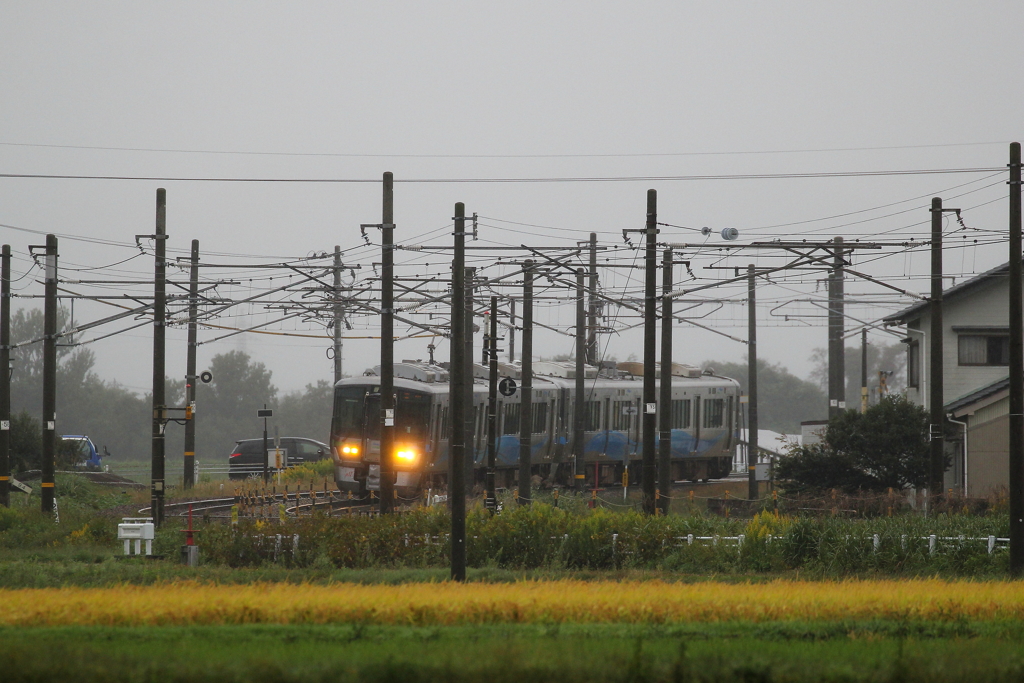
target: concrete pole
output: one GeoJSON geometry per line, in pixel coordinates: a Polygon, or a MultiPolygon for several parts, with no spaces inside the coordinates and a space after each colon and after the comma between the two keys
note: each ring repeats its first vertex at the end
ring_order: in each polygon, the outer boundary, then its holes
{"type": "Polygon", "coordinates": [[[1024,574],[1024,312],[1022,306],[1022,244],[1021,179],[1021,143],[1015,142],[1010,145],[1009,212],[1009,318],[1010,342],[1009,375],[1010,379],[1009,418],[1010,573],[1018,577],[1024,574]]]}
{"type": "Polygon", "coordinates": [[[663,256],[661,359],[659,415],[658,489],[660,493],[659,503],[662,514],[668,515],[670,508],[672,490],[671,459],[672,413],[672,388],[673,376],[671,371],[673,359],[672,346],[672,300],[669,295],[673,286],[673,263],[674,257],[672,249],[666,249],[663,256]]]}
{"type": "Polygon", "coordinates": [[[759,427],[758,416],[757,329],[756,306],[756,269],[754,264],[748,264],[748,433],[747,454],[748,476],[748,498],[755,501],[759,495],[758,486],[756,478],[756,466],[759,454],[759,427]]]}
{"type": "Polygon", "coordinates": [[[382,211],[382,265],[381,366],[381,405],[380,456],[380,514],[390,514],[394,508],[394,482],[395,474],[394,459],[396,409],[394,391],[394,260],[393,239],[394,227],[393,204],[393,174],[386,171],[383,176],[382,211]]]}
{"type": "Polygon", "coordinates": [[[195,485],[195,458],[196,418],[195,405],[197,376],[196,371],[198,296],[199,259],[199,240],[192,240],[191,247],[189,305],[188,309],[189,319],[187,331],[186,386],[185,405],[191,407],[190,416],[185,425],[184,452],[184,469],[183,476],[184,488],[189,489],[195,485]]]}
{"type": "Polygon", "coordinates": [[[165,438],[166,416],[165,380],[166,326],[166,189],[160,188],[157,192],[155,248],[153,362],[153,407],[151,463],[151,506],[154,523],[158,528],[162,523],[164,518],[165,475],[165,438]]]}
{"type": "Polygon", "coordinates": [[[464,582],[466,574],[466,511],[465,488],[465,432],[463,428],[465,409],[465,365],[462,356],[464,352],[465,306],[465,205],[460,202],[455,205],[455,224],[452,275],[452,293],[450,347],[450,381],[449,394],[451,431],[450,436],[449,498],[451,513],[451,579],[464,582]]]}
{"type": "Polygon", "coordinates": [[[518,488],[519,486],[519,505],[529,505],[532,499],[531,491],[532,447],[532,391],[533,301],[533,261],[527,260],[524,266],[523,334],[523,341],[521,358],[520,413],[519,463],[518,488]]]}
{"type": "Polygon", "coordinates": [[[0,504],[8,508],[10,504],[9,494],[11,470],[10,455],[10,380],[11,376],[10,363],[10,309],[11,287],[11,245],[3,245],[0,263],[0,504]]]}
{"type": "Polygon", "coordinates": [[[651,515],[655,514],[656,455],[655,440],[657,425],[656,360],[657,246],[657,191],[652,189],[647,192],[645,277],[644,332],[643,361],[644,366],[642,420],[643,431],[642,467],[641,476],[643,513],[651,515]]]}

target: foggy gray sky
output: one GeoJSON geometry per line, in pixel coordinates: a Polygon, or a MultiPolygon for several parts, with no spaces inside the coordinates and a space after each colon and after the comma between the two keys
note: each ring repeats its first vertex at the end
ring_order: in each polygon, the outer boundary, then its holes
{"type": "MultiPolygon", "coordinates": [[[[1022,82],[1016,71],[1022,10],[1018,2],[508,3],[26,3],[0,2],[0,173],[141,176],[378,179],[389,169],[397,179],[614,177],[1005,167],[1008,142],[1021,138],[1022,82]]],[[[432,230],[434,243],[447,243],[454,202],[463,201],[469,213],[547,228],[486,221],[480,237],[502,243],[567,244],[596,230],[607,244],[621,244],[621,229],[643,227],[646,189],[659,190],[659,219],[679,226],[739,227],[742,242],[776,237],[926,239],[928,196],[941,193],[985,243],[1007,227],[1004,176],[992,173],[849,178],[533,183],[398,183],[394,194],[398,243],[432,230]]],[[[380,222],[380,184],[279,184],[74,180],[0,178],[0,225],[110,241],[118,245],[60,239],[61,266],[71,268],[106,266],[132,256],[134,234],[152,233],[155,188],[167,187],[169,247],[185,251],[195,237],[204,251],[280,259],[360,245],[358,224],[380,222]]],[[[759,354],[806,377],[810,350],[827,342],[821,319],[773,317],[774,301],[815,295],[814,276],[765,288],[759,354]]],[[[214,354],[241,347],[273,370],[275,383],[285,391],[332,376],[326,341],[248,335],[200,347],[200,367],[214,354]]],[[[141,329],[94,344],[99,375],[145,391],[151,375],[151,331],[141,329]]],[[[692,328],[680,328],[674,351],[681,361],[740,360],[744,345],[692,328]]],[[[922,292],[928,258],[925,252],[857,264],[922,292]]],[[[1006,260],[1005,243],[947,251],[946,273],[979,272],[1006,260]]],[[[28,269],[27,245],[44,241],[40,235],[0,226],[0,237],[16,251],[16,276],[28,269]]],[[[729,304],[700,321],[744,338],[745,308],[729,304]]],[[[346,372],[376,364],[376,341],[346,342],[346,372]]],[[[640,347],[640,334],[632,330],[607,340],[607,351],[623,359],[640,347]]],[[[184,331],[169,334],[169,375],[184,375],[184,331]]],[[[103,274],[150,277],[153,259],[138,257],[103,274]]],[[[571,352],[571,339],[542,334],[537,348],[545,353],[571,352]]],[[[719,276],[701,269],[722,244],[716,235],[693,261],[698,277],[719,276]]],[[[396,357],[426,357],[426,339],[400,342],[396,357]]],[[[901,305],[887,296],[887,307],[856,306],[853,315],[875,319],[901,305]]],[[[572,323],[572,310],[539,312],[538,320],[564,327],[572,323]]],[[[618,272],[605,283],[620,293],[639,283],[618,272]]],[[[697,234],[668,227],[662,240],[694,242],[697,234]]],[[[79,320],[110,314],[104,306],[80,306],[79,320]]],[[[443,272],[446,256],[427,259],[420,272],[443,272]]],[[[244,311],[227,325],[261,320],[259,311],[244,311]]],[[[352,255],[366,266],[380,256],[365,249],[352,255]]],[[[722,263],[741,267],[759,260],[743,254],[722,263]]],[[[18,293],[41,293],[42,287],[26,277],[18,293]]],[[[851,283],[850,292],[880,292],[879,288],[851,283]]],[[[279,329],[315,332],[316,327],[297,325],[279,329]]],[[[245,284],[223,294],[251,292],[245,284]]]]}

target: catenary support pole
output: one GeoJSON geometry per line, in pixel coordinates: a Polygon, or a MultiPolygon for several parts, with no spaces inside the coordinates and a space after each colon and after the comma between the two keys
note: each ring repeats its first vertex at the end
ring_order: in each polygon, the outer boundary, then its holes
{"type": "Polygon", "coordinates": [[[10,507],[10,479],[11,473],[10,450],[10,422],[11,418],[10,403],[10,381],[11,377],[10,356],[10,322],[11,274],[11,245],[3,245],[0,260],[0,505],[10,507]]]}
{"type": "Polygon", "coordinates": [[[868,355],[867,328],[862,328],[861,339],[861,414],[866,413],[868,407],[869,397],[867,376],[868,378],[868,355]]]}
{"type": "Polygon", "coordinates": [[[655,515],[656,461],[655,439],[657,426],[656,385],[656,359],[657,247],[657,191],[651,188],[647,193],[645,271],[644,333],[643,358],[644,372],[643,380],[642,433],[642,509],[645,514],[655,515]]]}
{"type": "Polygon", "coordinates": [[[393,173],[385,172],[383,176],[382,218],[381,232],[382,236],[381,349],[381,404],[380,457],[380,502],[379,507],[381,514],[390,514],[394,508],[395,460],[394,454],[395,446],[394,440],[396,412],[394,389],[394,258],[393,239],[394,227],[393,204],[393,173]]]}
{"type": "Polygon", "coordinates": [[[756,309],[756,268],[754,264],[748,264],[748,276],[748,417],[747,434],[748,499],[756,500],[759,495],[756,473],[759,451],[758,390],[757,324],[756,309]]]}
{"type": "Polygon", "coordinates": [[[186,378],[185,402],[188,407],[188,418],[185,424],[184,451],[184,467],[183,476],[184,488],[189,489],[195,485],[195,466],[196,416],[195,406],[197,377],[196,369],[198,300],[199,256],[199,240],[192,240],[191,244],[189,297],[187,337],[186,378]]]}
{"type": "Polygon", "coordinates": [[[449,395],[451,416],[449,482],[449,500],[451,512],[451,579],[464,582],[466,575],[466,509],[464,467],[465,460],[464,401],[465,364],[462,355],[464,351],[465,299],[464,291],[465,265],[465,206],[461,202],[455,204],[452,276],[451,328],[450,339],[450,380],[449,395]]]}
{"type": "Polygon", "coordinates": [[[672,345],[672,300],[670,296],[673,286],[673,263],[674,257],[672,249],[666,249],[663,254],[662,275],[662,319],[659,415],[658,489],[660,493],[659,503],[662,514],[667,515],[670,511],[672,488],[671,464],[672,432],[672,384],[673,380],[672,367],[673,360],[672,345]]]}
{"type": "Polygon", "coordinates": [[[829,418],[839,414],[845,409],[845,352],[844,331],[845,327],[844,304],[844,259],[843,238],[837,236],[833,241],[833,268],[828,280],[829,288],[828,330],[829,340],[829,418]]]}
{"type": "Polygon", "coordinates": [[[165,438],[166,416],[165,381],[166,326],[166,190],[160,187],[157,191],[156,209],[154,299],[153,366],[153,397],[151,465],[151,511],[155,525],[159,527],[164,519],[165,473],[165,438]]]}
{"type": "Polygon", "coordinates": [[[1019,141],[1010,144],[1009,183],[1009,323],[1010,336],[1009,379],[1009,485],[1010,507],[1010,571],[1015,577],[1024,574],[1024,311],[1022,307],[1022,250],[1021,177],[1021,147],[1019,141]]]}
{"type": "Polygon", "coordinates": [[[498,373],[498,348],[497,344],[498,324],[498,300],[495,295],[490,298],[488,341],[488,395],[487,418],[487,439],[486,508],[492,511],[496,510],[496,484],[495,480],[497,441],[497,395],[498,373]]]}
{"type": "Polygon", "coordinates": [[[474,333],[474,283],[476,267],[466,267],[465,286],[464,351],[463,360],[465,364],[465,381],[464,385],[465,397],[465,458],[464,462],[466,489],[470,494],[474,486],[474,471],[476,455],[476,409],[474,397],[475,376],[473,339],[474,333]]]}
{"type": "Polygon", "coordinates": [[[532,389],[533,303],[533,261],[527,260],[524,267],[523,302],[522,320],[523,324],[523,337],[521,359],[520,412],[519,463],[518,484],[520,505],[527,505],[531,502],[532,436],[532,389]]]}
{"type": "Polygon", "coordinates": [[[335,245],[334,250],[333,277],[333,296],[334,300],[333,307],[333,360],[334,380],[335,384],[343,378],[343,340],[342,336],[343,322],[343,308],[341,300],[341,278],[342,262],[340,245],[335,245]]]}
{"type": "Polygon", "coordinates": [[[55,486],[54,474],[56,441],[55,422],[56,382],[56,344],[58,305],[57,298],[58,248],[57,238],[53,235],[47,235],[45,248],[44,301],[43,381],[42,449],[41,498],[41,508],[44,513],[54,512],[55,486]]]}
{"type": "Polygon", "coordinates": [[[589,347],[584,351],[586,340],[584,299],[584,283],[585,271],[581,268],[576,270],[576,337],[575,376],[573,410],[573,426],[572,455],[573,459],[572,482],[574,488],[582,486],[585,474],[584,443],[584,419],[586,411],[585,386],[585,372],[584,355],[589,352],[589,347]]]}
{"type": "Polygon", "coordinates": [[[598,361],[597,323],[598,309],[597,287],[598,283],[597,258],[597,233],[590,233],[589,246],[589,290],[587,344],[587,363],[596,366],[598,361]]]}

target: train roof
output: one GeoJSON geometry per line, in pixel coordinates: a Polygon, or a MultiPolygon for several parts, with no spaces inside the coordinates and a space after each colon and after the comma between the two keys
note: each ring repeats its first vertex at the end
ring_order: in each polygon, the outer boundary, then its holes
{"type": "MultiPolygon", "coordinates": [[[[449,387],[449,372],[442,367],[425,363],[402,362],[394,364],[394,383],[396,388],[411,390],[434,394],[447,394],[449,387]]],[[[571,390],[575,388],[575,373],[563,372],[570,363],[536,362],[535,366],[542,366],[533,373],[533,390],[571,390]],[[561,375],[568,374],[573,376],[552,376],[549,372],[556,372],[561,375]]],[[[587,366],[592,372],[585,372],[587,387],[643,389],[643,377],[621,370],[605,368],[599,374],[594,366],[587,366]]],[[[718,375],[688,373],[682,377],[673,366],[672,385],[696,390],[726,385],[738,388],[739,384],[736,380],[718,375]]],[[[344,386],[374,384],[379,382],[380,365],[365,371],[362,376],[342,379],[335,386],[344,386]]],[[[485,366],[475,363],[474,392],[486,391],[488,383],[485,366]]],[[[520,373],[510,372],[520,364],[506,365],[499,369],[499,377],[511,377],[520,380],[520,373]]]]}

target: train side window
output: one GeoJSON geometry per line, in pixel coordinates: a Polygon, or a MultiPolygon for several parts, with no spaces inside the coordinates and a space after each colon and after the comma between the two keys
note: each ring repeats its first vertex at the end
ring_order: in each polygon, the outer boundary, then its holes
{"type": "Polygon", "coordinates": [[[691,401],[688,399],[683,399],[679,400],[672,400],[671,404],[672,416],[672,427],[675,429],[687,429],[691,427],[691,401]]]}
{"type": "Polygon", "coordinates": [[[547,431],[547,424],[548,404],[545,402],[541,403],[532,403],[532,419],[531,430],[533,434],[540,434],[547,431]]]}
{"type": "Polygon", "coordinates": [[[600,401],[585,401],[584,426],[584,431],[588,431],[595,432],[600,430],[600,401]]]}
{"type": "Polygon", "coordinates": [[[440,439],[450,439],[449,406],[444,406],[441,411],[441,426],[440,439]]]}
{"type": "Polygon", "coordinates": [[[628,400],[626,401],[617,401],[613,402],[612,411],[612,429],[619,431],[627,431],[630,427],[630,418],[633,411],[633,402],[628,400]]]}
{"type": "Polygon", "coordinates": [[[706,428],[721,428],[724,423],[724,399],[709,399],[705,401],[704,418],[703,426],[706,428]]]}
{"type": "Polygon", "coordinates": [[[514,435],[519,433],[520,427],[520,403],[506,403],[504,407],[504,416],[502,432],[505,435],[514,435]]]}

